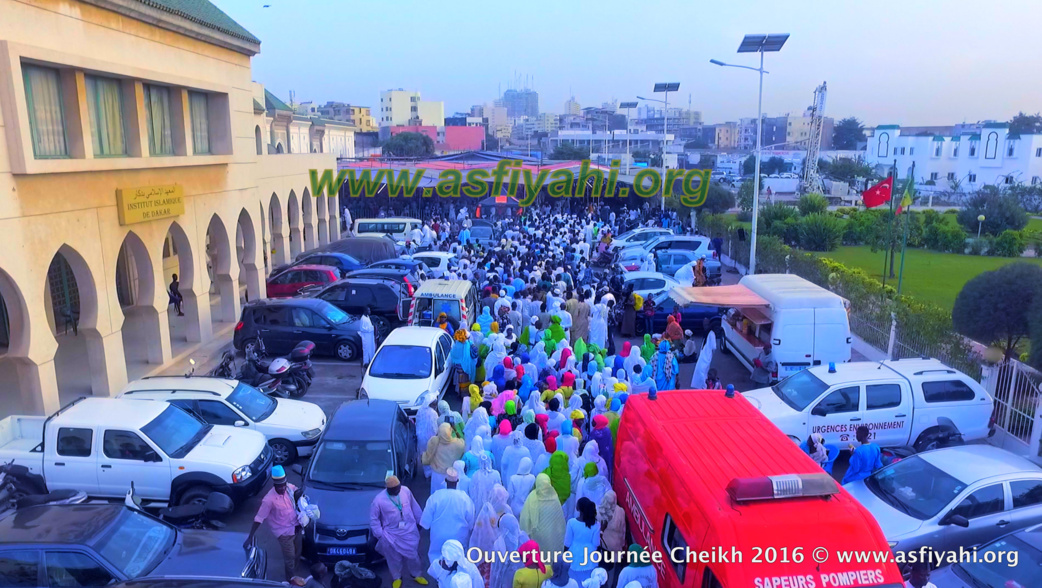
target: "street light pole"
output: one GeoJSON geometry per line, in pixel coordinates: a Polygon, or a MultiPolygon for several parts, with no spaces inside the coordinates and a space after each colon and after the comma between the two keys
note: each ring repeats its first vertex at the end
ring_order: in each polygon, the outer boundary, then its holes
{"type": "Polygon", "coordinates": [[[727,64],[712,58],[709,63],[720,66],[741,68],[758,72],[759,76],[757,126],[754,178],[752,221],[750,235],[750,252],[748,274],[755,274],[759,192],[761,159],[763,75],[770,72],[764,71],[764,52],[778,52],[788,39],[789,34],[779,34],[765,35],[745,35],[738,49],[738,53],[745,53],[754,52],[760,54],[760,67],[756,68],[748,66],[727,64]]]}
{"type": "MultiPolygon", "coordinates": [[[[664,212],[666,196],[667,195],[665,183],[666,179],[666,146],[668,138],[668,88],[665,92],[664,109],[662,155],[662,197],[660,211],[664,212]]],[[[670,186],[670,190],[672,190],[672,186],[670,186]]]]}
{"type": "Polygon", "coordinates": [[[630,110],[637,106],[637,102],[633,101],[620,102],[619,107],[627,110],[626,120],[627,124],[626,129],[626,175],[630,175],[630,110]]]}

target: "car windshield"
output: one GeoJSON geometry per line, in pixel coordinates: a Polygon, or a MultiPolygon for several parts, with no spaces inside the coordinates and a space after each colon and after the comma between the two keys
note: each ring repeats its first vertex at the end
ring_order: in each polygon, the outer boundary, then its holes
{"type": "Polygon", "coordinates": [[[308,476],[309,481],[335,486],[384,486],[387,476],[394,475],[391,443],[383,441],[350,441],[324,440],[316,449],[308,476]]]}
{"type": "Polygon", "coordinates": [[[779,398],[796,411],[803,411],[808,405],[819,397],[829,386],[807,370],[803,370],[779,382],[771,388],[779,398]]]}
{"type": "Polygon", "coordinates": [[[355,319],[338,308],[328,303],[323,305],[322,305],[317,309],[320,315],[332,324],[337,325],[345,324],[353,321],[355,319]]]}
{"type": "Polygon", "coordinates": [[[431,348],[424,346],[398,345],[385,345],[380,347],[370,366],[368,375],[373,377],[393,379],[420,379],[430,376],[432,365],[431,348]]]}
{"type": "Polygon", "coordinates": [[[437,320],[438,315],[443,312],[458,326],[461,319],[460,303],[458,299],[456,300],[437,299],[424,296],[424,297],[415,298],[415,312],[419,325],[424,326],[432,326],[437,320]]]}
{"type": "Polygon", "coordinates": [[[149,573],[160,563],[165,555],[173,546],[176,536],[176,531],[168,525],[127,507],[115,520],[99,538],[93,542],[94,549],[128,577],[135,578],[149,573]]]}
{"type": "Polygon", "coordinates": [[[901,512],[920,520],[926,520],[936,515],[943,509],[964,489],[966,485],[918,456],[914,456],[896,462],[878,471],[865,480],[866,486],[879,498],[901,512]]]}
{"type": "Polygon", "coordinates": [[[261,422],[273,413],[277,405],[275,400],[258,391],[257,389],[244,383],[240,382],[226,400],[255,422],[261,422]]]}
{"type": "Polygon", "coordinates": [[[1042,551],[1014,535],[1012,535],[982,547],[977,551],[975,561],[955,564],[955,570],[958,575],[975,587],[984,588],[1008,588],[1016,586],[1025,587],[1038,585],[1039,571],[1042,567],[1042,551]]]}
{"type": "Polygon", "coordinates": [[[212,427],[185,411],[173,405],[168,405],[166,409],[150,422],[141,428],[142,432],[161,448],[164,453],[171,457],[178,458],[186,456],[212,427]]]}

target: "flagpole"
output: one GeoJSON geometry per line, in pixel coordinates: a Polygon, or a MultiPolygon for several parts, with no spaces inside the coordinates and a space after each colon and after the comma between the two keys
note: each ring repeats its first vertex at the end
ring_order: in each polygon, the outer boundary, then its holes
{"type": "MultiPolygon", "coordinates": [[[[897,295],[901,294],[905,256],[907,246],[908,230],[910,211],[902,207],[902,211],[905,215],[904,222],[904,231],[898,280],[897,295]]],[[[914,182],[914,175],[915,163],[913,162],[908,182],[914,182]]],[[[914,190],[914,183],[910,186],[906,186],[905,193],[913,194],[910,190],[914,190]]],[[[908,206],[910,210],[911,201],[908,206]]]]}
{"type": "Polygon", "coordinates": [[[891,193],[889,201],[889,208],[890,212],[888,222],[888,231],[887,236],[888,240],[885,247],[884,264],[882,274],[883,295],[885,298],[885,287],[888,274],[888,261],[892,253],[892,223],[894,214],[893,199],[893,193],[897,178],[896,177],[897,170],[896,165],[897,160],[895,158],[891,173],[891,193]]]}

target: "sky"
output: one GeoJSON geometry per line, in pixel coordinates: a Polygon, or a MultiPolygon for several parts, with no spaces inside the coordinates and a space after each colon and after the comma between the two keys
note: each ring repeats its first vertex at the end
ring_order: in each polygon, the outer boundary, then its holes
{"type": "Polygon", "coordinates": [[[631,2],[572,0],[526,1],[211,0],[261,40],[261,53],[253,58],[253,78],[285,101],[292,89],[297,101],[342,101],[377,108],[381,89],[419,90],[423,99],[444,101],[446,115],[494,100],[519,77],[530,76],[543,112],[561,113],[570,94],[584,107],[651,96],[655,82],[680,82],[680,91],[668,100],[701,111],[705,124],[756,116],[758,75],[753,71],[711,65],[709,59],[756,66],[757,54],[735,54],[745,33],[788,33],[792,36],[780,52],[765,55],[763,111],[768,116],[802,112],[811,103],[815,87],[825,80],[829,90],[824,114],[838,119],[854,115],[868,125],[893,124],[916,126],[1008,119],[1021,110],[1032,113],[1042,110],[1042,55],[1038,49],[1036,24],[1042,16],[1042,3],[1025,1],[903,0],[696,1],[646,0],[631,2]]]}

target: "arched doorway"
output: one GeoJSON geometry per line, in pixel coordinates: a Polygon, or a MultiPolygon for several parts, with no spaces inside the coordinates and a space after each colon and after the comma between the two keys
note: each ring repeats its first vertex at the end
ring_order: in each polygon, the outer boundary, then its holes
{"type": "Polygon", "coordinates": [[[237,281],[232,277],[232,245],[223,221],[215,214],[211,217],[206,234],[207,270],[210,281],[209,294],[210,294],[211,320],[216,331],[220,323],[233,323],[238,320],[239,296],[237,281]]]}
{"type": "Polygon", "coordinates": [[[78,397],[104,393],[108,387],[107,365],[103,343],[97,329],[97,293],[92,273],[82,256],[68,245],[62,245],[53,257],[48,268],[46,280],[45,298],[48,321],[57,344],[54,360],[55,373],[62,405],[78,397]]]}
{"type": "Polygon", "coordinates": [[[28,357],[29,349],[29,334],[28,309],[24,297],[12,278],[0,268],[0,390],[4,390],[4,406],[0,414],[40,414],[46,411],[39,384],[40,375],[35,371],[39,369],[28,357]]]}
{"type": "Polygon", "coordinates": [[[338,199],[338,195],[332,195],[327,197],[328,218],[328,225],[329,237],[331,241],[337,241],[340,237],[340,227],[339,212],[337,204],[338,199]]]}
{"type": "Polygon", "coordinates": [[[303,215],[303,237],[304,251],[309,251],[313,249],[317,246],[316,237],[314,211],[314,203],[308,188],[304,188],[301,204],[303,215]]]}
{"type": "Polygon", "coordinates": [[[115,282],[116,295],[124,318],[121,331],[128,378],[134,380],[149,372],[149,365],[161,365],[164,361],[160,318],[155,303],[155,277],[151,260],[144,242],[133,232],[127,232],[116,259],[115,282]]]}
{"type": "Polygon", "coordinates": [[[236,256],[239,273],[238,280],[239,290],[242,294],[242,298],[247,301],[261,299],[266,293],[260,290],[261,276],[257,263],[257,244],[255,227],[251,217],[245,208],[239,214],[236,226],[236,256]]]}
{"type": "Polygon", "coordinates": [[[177,222],[172,222],[164,238],[162,253],[162,282],[167,300],[167,315],[172,356],[177,356],[188,348],[189,343],[201,341],[205,338],[201,330],[202,322],[198,300],[199,288],[194,276],[194,264],[192,247],[186,233],[177,222]],[[175,306],[170,304],[169,289],[176,274],[178,282],[178,289],[182,298],[181,308],[184,316],[179,316],[175,306]]]}
{"type": "Polygon", "coordinates": [[[328,208],[326,205],[326,199],[323,195],[314,197],[315,207],[317,214],[316,225],[318,241],[318,246],[323,246],[329,243],[329,235],[327,217],[328,219],[328,208]]]}
{"type": "Polygon", "coordinates": [[[272,268],[289,262],[286,249],[283,215],[283,210],[277,195],[273,192],[269,205],[268,211],[269,233],[271,237],[270,251],[272,262],[272,268]]]}
{"type": "Polygon", "coordinates": [[[261,129],[259,125],[255,127],[255,133],[256,151],[258,155],[263,155],[263,146],[261,129]]]}
{"type": "Polygon", "coordinates": [[[287,215],[289,223],[289,247],[291,259],[295,259],[302,251],[303,242],[299,203],[295,192],[291,190],[290,193],[287,208],[287,215]]]}

